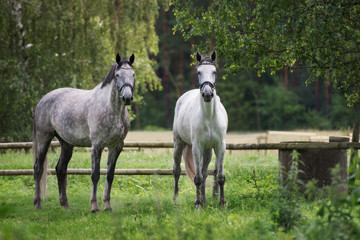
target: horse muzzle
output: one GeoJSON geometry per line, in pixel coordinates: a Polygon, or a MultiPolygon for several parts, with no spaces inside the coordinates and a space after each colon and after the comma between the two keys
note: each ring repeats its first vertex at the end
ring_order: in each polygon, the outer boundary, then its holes
{"type": "Polygon", "coordinates": [[[122,86],[119,92],[120,92],[121,99],[125,105],[131,105],[133,98],[133,90],[131,85],[126,85],[122,86]]]}
{"type": "Polygon", "coordinates": [[[131,105],[133,98],[132,96],[130,97],[121,96],[123,97],[121,98],[125,105],[131,105]]]}
{"type": "Polygon", "coordinates": [[[205,102],[210,102],[212,99],[214,95],[213,90],[214,88],[209,84],[205,84],[207,85],[202,86],[201,91],[202,96],[205,102]]]}

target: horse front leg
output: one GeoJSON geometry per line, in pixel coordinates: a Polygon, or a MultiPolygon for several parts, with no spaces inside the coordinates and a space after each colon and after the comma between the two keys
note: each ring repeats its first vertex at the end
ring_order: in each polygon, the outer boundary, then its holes
{"type": "Polygon", "coordinates": [[[196,195],[195,206],[196,210],[200,210],[201,204],[202,206],[201,195],[201,186],[203,182],[203,178],[202,171],[201,171],[203,163],[202,154],[203,150],[202,149],[198,144],[194,144],[192,149],[193,157],[195,168],[195,172],[194,183],[196,187],[196,195]]]}
{"type": "Polygon", "coordinates": [[[208,168],[210,161],[211,163],[212,153],[212,149],[206,149],[208,150],[204,150],[203,157],[203,165],[202,169],[203,181],[201,187],[201,191],[202,203],[206,205],[207,204],[206,197],[206,181],[208,174],[208,168]]]}
{"type": "Polygon", "coordinates": [[[217,172],[216,173],[216,178],[219,185],[220,189],[219,203],[222,208],[225,208],[226,206],[226,202],[224,194],[225,175],[224,174],[224,159],[226,147],[225,141],[222,141],[215,149],[216,160],[216,164],[215,162],[217,172]]]}
{"type": "Polygon", "coordinates": [[[112,210],[110,203],[110,197],[111,189],[114,177],[114,173],[117,160],[122,150],[123,146],[123,144],[119,147],[109,148],[108,160],[107,165],[107,170],[106,183],[104,195],[103,199],[105,206],[104,210],[112,210]]]}
{"type": "Polygon", "coordinates": [[[99,211],[99,210],[97,202],[97,186],[100,176],[100,165],[101,155],[103,148],[104,147],[100,144],[93,144],[92,149],[91,156],[92,166],[92,170],[91,177],[93,185],[92,188],[92,193],[90,199],[90,200],[92,207],[92,212],[95,212],[99,211]]]}

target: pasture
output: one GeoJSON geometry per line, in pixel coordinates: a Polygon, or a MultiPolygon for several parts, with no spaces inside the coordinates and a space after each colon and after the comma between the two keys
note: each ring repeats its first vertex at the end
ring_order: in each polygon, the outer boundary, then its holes
{"type": "MultiPolygon", "coordinates": [[[[211,187],[207,188],[208,206],[203,208],[198,212],[194,210],[195,187],[186,176],[181,176],[179,182],[180,190],[176,205],[173,201],[173,176],[115,176],[112,193],[113,212],[104,212],[102,198],[105,182],[105,176],[100,177],[98,200],[101,213],[91,213],[90,197],[91,183],[90,176],[68,176],[68,195],[70,208],[65,210],[59,205],[57,183],[56,176],[49,176],[47,196],[40,211],[35,211],[33,204],[34,188],[34,181],[32,176],[2,176],[0,183],[0,223],[1,239],[197,239],[288,239],[300,234],[294,230],[286,233],[277,227],[273,221],[270,212],[277,200],[278,176],[277,154],[262,155],[255,152],[234,152],[226,155],[225,170],[226,177],[225,192],[227,203],[227,210],[222,210],[218,204],[218,200],[211,197],[211,187]]],[[[159,150],[131,151],[127,150],[122,153],[117,164],[117,168],[172,168],[172,150],[159,150]]],[[[32,168],[32,153],[10,152],[0,155],[0,169],[17,169],[32,168]]],[[[90,168],[90,153],[80,150],[76,150],[68,168],[90,168]]],[[[309,202],[302,199],[299,206],[302,214],[306,217],[306,221],[316,218],[316,213],[321,200],[309,202]]],[[[58,149],[49,153],[49,167],[54,168],[60,153],[58,149]]],[[[106,152],[102,156],[101,168],[106,168],[106,152]]],[[[212,162],[209,169],[214,167],[212,162]]]]}

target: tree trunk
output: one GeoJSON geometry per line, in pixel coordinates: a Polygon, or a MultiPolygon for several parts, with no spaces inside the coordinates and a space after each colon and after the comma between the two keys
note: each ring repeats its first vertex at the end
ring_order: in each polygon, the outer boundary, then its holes
{"type": "Polygon", "coordinates": [[[320,106],[319,91],[319,80],[316,80],[315,85],[315,104],[316,110],[320,111],[318,110],[320,110],[320,106]]]}
{"type": "Polygon", "coordinates": [[[284,86],[287,90],[288,88],[288,69],[286,66],[284,69],[284,86]]]}
{"type": "MultiPolygon", "coordinates": [[[[170,112],[169,93],[169,68],[168,70],[169,62],[169,53],[166,45],[164,45],[163,60],[163,76],[165,103],[166,120],[165,122],[166,128],[170,128],[171,126],[170,112]]],[[[167,26],[167,20],[165,8],[163,6],[162,11],[163,19],[162,24],[162,28],[164,36],[166,35],[168,31],[167,26]]]]}

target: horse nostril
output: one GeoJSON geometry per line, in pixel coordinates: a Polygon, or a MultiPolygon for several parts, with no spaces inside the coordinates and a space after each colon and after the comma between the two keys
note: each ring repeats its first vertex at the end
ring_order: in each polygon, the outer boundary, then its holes
{"type": "Polygon", "coordinates": [[[133,99],[133,95],[131,98],[131,102],[133,99]]]}
{"type": "Polygon", "coordinates": [[[123,95],[122,99],[125,103],[125,97],[123,95]]]}

